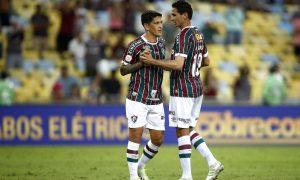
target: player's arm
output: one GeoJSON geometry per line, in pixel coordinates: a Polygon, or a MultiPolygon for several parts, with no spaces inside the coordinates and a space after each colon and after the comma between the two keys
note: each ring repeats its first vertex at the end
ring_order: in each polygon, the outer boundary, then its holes
{"type": "Polygon", "coordinates": [[[122,63],[121,67],[120,68],[120,72],[122,76],[124,76],[131,73],[136,71],[142,67],[143,67],[143,62],[139,61],[139,62],[133,64],[129,64],[125,65],[125,63],[122,63]]]}
{"type": "Polygon", "coordinates": [[[207,66],[209,66],[210,62],[209,56],[205,57],[204,57],[201,63],[201,68],[207,66]]]}
{"type": "Polygon", "coordinates": [[[185,59],[181,56],[177,56],[176,55],[175,60],[162,60],[164,61],[158,60],[154,60],[151,55],[151,54],[146,53],[142,53],[140,57],[140,59],[143,63],[160,67],[164,69],[165,70],[176,70],[181,71],[183,67],[185,59]]]}

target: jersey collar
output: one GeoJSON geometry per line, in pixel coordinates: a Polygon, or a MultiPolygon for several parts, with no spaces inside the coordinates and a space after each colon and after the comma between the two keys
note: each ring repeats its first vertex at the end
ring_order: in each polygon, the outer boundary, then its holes
{"type": "Polygon", "coordinates": [[[149,44],[154,45],[158,43],[158,37],[155,43],[150,42],[143,36],[145,35],[144,33],[141,37],[145,42],[149,44]]]}

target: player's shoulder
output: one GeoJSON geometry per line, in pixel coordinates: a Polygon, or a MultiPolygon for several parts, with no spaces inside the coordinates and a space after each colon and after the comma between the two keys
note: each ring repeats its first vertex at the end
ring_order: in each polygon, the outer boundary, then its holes
{"type": "Polygon", "coordinates": [[[139,45],[144,43],[144,42],[141,37],[137,37],[135,40],[131,41],[128,45],[128,47],[133,48],[139,46],[139,45]]]}

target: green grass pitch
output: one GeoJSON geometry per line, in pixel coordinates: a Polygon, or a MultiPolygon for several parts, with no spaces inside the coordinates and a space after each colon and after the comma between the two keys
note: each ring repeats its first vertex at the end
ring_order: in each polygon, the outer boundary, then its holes
{"type": "MultiPolygon", "coordinates": [[[[49,179],[70,180],[75,179],[82,180],[86,179],[91,180],[127,180],[129,179],[125,154],[126,145],[122,146],[20,146],[0,147],[0,180],[7,180],[16,179],[25,180],[36,179],[40,180],[49,179]]],[[[224,165],[225,169],[220,175],[218,179],[223,180],[293,180],[300,179],[300,146],[211,146],[211,150],[215,155],[224,165]]],[[[178,180],[181,174],[179,161],[177,147],[164,145],[154,159],[147,166],[149,177],[153,180],[178,180]]],[[[192,159],[192,170],[194,179],[205,179],[208,169],[206,162],[199,153],[193,150],[192,159]]],[[[140,155],[142,152],[142,147],[140,147],[140,155]]]]}

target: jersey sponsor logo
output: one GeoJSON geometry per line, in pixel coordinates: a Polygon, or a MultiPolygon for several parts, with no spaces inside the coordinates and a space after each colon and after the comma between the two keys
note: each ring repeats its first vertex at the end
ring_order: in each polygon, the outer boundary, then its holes
{"type": "Polygon", "coordinates": [[[196,34],[196,40],[202,40],[202,36],[198,34],[196,34]]]}
{"type": "Polygon", "coordinates": [[[169,111],[169,115],[175,115],[175,111],[169,111]]]}
{"type": "Polygon", "coordinates": [[[177,118],[175,117],[171,117],[172,122],[176,123],[177,122],[177,118]]]}
{"type": "Polygon", "coordinates": [[[143,42],[140,40],[138,41],[134,43],[133,43],[129,49],[129,54],[133,54],[134,50],[136,47],[137,46],[143,42]]]}
{"type": "Polygon", "coordinates": [[[188,119],[178,118],[178,121],[180,121],[184,123],[185,124],[189,124],[190,123],[190,119],[188,119]]]}
{"type": "Polygon", "coordinates": [[[131,115],[131,120],[134,124],[137,120],[138,118],[138,116],[134,115],[132,117],[131,115]]]}

